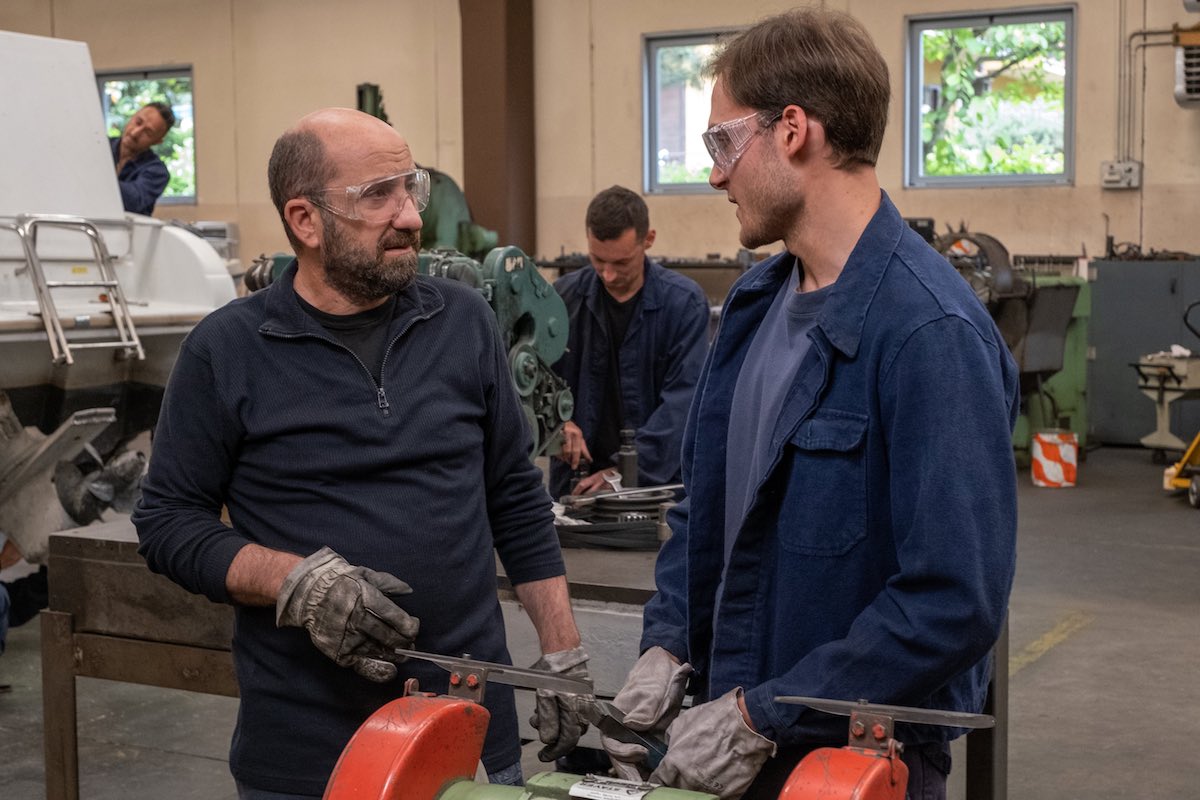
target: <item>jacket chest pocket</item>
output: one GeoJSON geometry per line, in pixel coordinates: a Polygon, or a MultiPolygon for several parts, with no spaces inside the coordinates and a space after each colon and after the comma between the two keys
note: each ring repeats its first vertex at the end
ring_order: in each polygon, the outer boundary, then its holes
{"type": "Polygon", "coordinates": [[[784,550],[804,555],[830,557],[843,555],[866,537],[866,436],[869,419],[864,415],[838,411],[824,411],[803,422],[785,447],[783,473],[780,477],[784,493],[779,515],[779,539],[784,550]]]}

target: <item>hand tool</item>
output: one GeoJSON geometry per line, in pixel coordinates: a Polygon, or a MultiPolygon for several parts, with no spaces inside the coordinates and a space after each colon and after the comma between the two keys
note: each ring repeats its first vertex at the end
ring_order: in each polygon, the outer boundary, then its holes
{"type": "Polygon", "coordinates": [[[659,765],[667,750],[666,743],[649,733],[632,729],[625,723],[625,714],[610,701],[600,698],[595,698],[590,701],[583,714],[585,720],[594,725],[603,735],[621,742],[639,745],[646,748],[647,754],[645,761],[648,768],[652,771],[659,765]]]}

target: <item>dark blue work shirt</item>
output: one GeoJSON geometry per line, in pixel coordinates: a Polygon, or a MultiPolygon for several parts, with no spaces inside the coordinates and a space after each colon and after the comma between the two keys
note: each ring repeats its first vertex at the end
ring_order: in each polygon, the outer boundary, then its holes
{"type": "MultiPolygon", "coordinates": [[[[168,170],[160,158],[150,149],[136,156],[126,163],[117,175],[123,206],[126,211],[150,216],[153,212],[158,198],[163,194],[170,178],[168,170]]],[[[120,137],[110,137],[114,167],[119,159],[120,137]]]]}

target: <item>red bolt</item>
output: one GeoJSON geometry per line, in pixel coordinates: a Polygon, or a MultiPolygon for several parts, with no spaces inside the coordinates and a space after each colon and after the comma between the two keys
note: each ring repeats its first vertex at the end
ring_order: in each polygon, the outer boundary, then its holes
{"type": "Polygon", "coordinates": [[[857,720],[853,722],[851,729],[851,735],[855,738],[862,738],[865,733],[865,724],[861,721],[857,720]]]}
{"type": "Polygon", "coordinates": [[[450,676],[449,681],[450,685],[454,687],[458,687],[462,682],[462,678],[460,674],[456,672],[452,672],[450,676]]]}
{"type": "Polygon", "coordinates": [[[472,690],[478,689],[480,682],[478,676],[474,674],[467,675],[467,687],[472,690]]]}
{"type": "Polygon", "coordinates": [[[880,723],[875,723],[872,728],[872,734],[877,741],[883,741],[886,737],[886,728],[880,723]]]}

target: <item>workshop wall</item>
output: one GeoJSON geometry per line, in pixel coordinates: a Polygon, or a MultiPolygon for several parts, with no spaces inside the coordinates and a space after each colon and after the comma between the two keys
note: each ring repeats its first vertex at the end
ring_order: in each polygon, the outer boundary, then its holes
{"type": "MultiPolygon", "coordinates": [[[[1200,195],[1200,111],[1179,109],[1173,98],[1174,47],[1146,48],[1144,87],[1139,66],[1135,108],[1145,110],[1144,125],[1138,123],[1134,157],[1144,162],[1143,189],[1116,191],[1100,189],[1100,162],[1117,158],[1117,64],[1124,45],[1119,34],[1120,13],[1124,10],[1127,32],[1195,25],[1200,15],[1186,13],[1178,0],[1092,0],[1076,4],[1075,180],[1073,186],[970,189],[903,189],[905,15],[1036,6],[1028,0],[910,0],[885,4],[872,0],[829,0],[824,5],[845,10],[864,21],[891,68],[892,98],[889,124],[878,166],[882,186],[905,215],[934,217],[940,230],[964,220],[971,229],[991,233],[1017,254],[1104,254],[1106,213],[1116,242],[1131,241],[1148,248],[1200,251],[1200,227],[1193,222],[1200,195]]],[[[546,255],[585,250],[582,216],[593,193],[614,183],[642,187],[642,35],[743,25],[798,4],[793,2],[706,0],[591,0],[575,2],[535,0],[537,88],[539,250],[546,255]]],[[[737,223],[723,193],[706,195],[648,197],[657,237],[654,252],[679,257],[719,253],[729,258],[738,250],[737,223]]]]}
{"type": "MultiPolygon", "coordinates": [[[[8,0],[0,4],[0,29],[87,41],[97,70],[191,64],[195,81],[198,204],[158,206],[157,217],[234,220],[240,224],[242,259],[288,248],[266,190],[265,163],[275,136],[303,113],[324,105],[354,105],[357,83],[378,83],[390,118],[408,137],[418,159],[462,179],[461,42],[458,0],[346,0],[336,3],[301,0],[8,0]]],[[[882,184],[905,215],[933,217],[940,228],[961,222],[995,236],[1016,253],[1103,254],[1106,222],[1113,237],[1149,248],[1200,251],[1200,227],[1192,221],[1200,199],[1200,112],[1181,109],[1173,101],[1173,47],[1146,48],[1144,83],[1139,66],[1135,105],[1145,118],[1137,124],[1134,157],[1144,161],[1143,189],[1108,192],[1100,188],[1100,162],[1117,158],[1117,76],[1122,12],[1126,32],[1200,23],[1175,0],[1089,0],[1076,6],[1075,182],[1073,186],[972,189],[904,189],[903,184],[904,15],[1031,6],[1030,0],[907,0],[895,4],[866,0],[826,0],[826,5],[846,10],[864,20],[892,68],[891,120],[878,167],[882,184]]],[[[583,211],[594,192],[616,183],[642,189],[642,34],[743,26],[796,4],[785,0],[534,0],[537,175],[538,254],[584,251],[583,211]]],[[[647,198],[658,235],[655,252],[673,256],[733,255],[738,247],[736,220],[722,193],[647,198]]]]}
{"type": "MultiPolygon", "coordinates": [[[[352,0],[336,3],[303,0],[77,0],[5,0],[0,6],[0,29],[87,42],[97,71],[188,64],[193,70],[196,117],[197,201],[196,205],[157,205],[156,218],[235,220],[240,224],[241,256],[245,263],[259,254],[290,250],[266,185],[266,165],[273,142],[285,128],[305,113],[324,106],[356,106],[356,86],[364,81],[380,85],[388,118],[406,134],[417,160],[459,176],[462,169],[461,57],[457,1],[453,0],[352,0]]],[[[36,124],[54,124],[52,112],[36,124]]]]}

